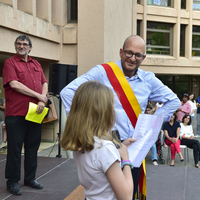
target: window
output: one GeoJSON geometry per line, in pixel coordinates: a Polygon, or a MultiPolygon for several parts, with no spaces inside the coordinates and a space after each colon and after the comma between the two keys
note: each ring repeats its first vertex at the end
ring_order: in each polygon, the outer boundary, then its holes
{"type": "Polygon", "coordinates": [[[181,9],[186,9],[186,0],[181,0],[181,9]]]}
{"type": "Polygon", "coordinates": [[[67,11],[68,23],[77,23],[77,6],[78,6],[77,4],[77,0],[67,0],[67,11]]]}
{"type": "Polygon", "coordinates": [[[147,22],[147,35],[146,48],[147,46],[146,53],[149,54],[170,55],[173,55],[173,33],[173,26],[172,24],[162,23],[151,22],[147,22]]]}
{"type": "Polygon", "coordinates": [[[140,29],[141,25],[139,24],[141,24],[141,20],[137,20],[137,35],[140,35],[140,29]]]}
{"type": "Polygon", "coordinates": [[[193,10],[200,10],[200,0],[193,0],[193,10]]]}
{"type": "Polygon", "coordinates": [[[137,4],[140,4],[141,3],[140,0],[137,0],[137,4]]]}
{"type": "Polygon", "coordinates": [[[196,97],[198,97],[200,92],[200,76],[186,75],[173,75],[175,76],[169,75],[156,75],[163,83],[163,84],[168,86],[173,92],[177,94],[180,99],[182,99],[184,93],[187,93],[194,92],[196,97]]]}
{"type": "Polygon", "coordinates": [[[200,26],[193,26],[192,41],[192,56],[200,56],[200,26]]]}
{"type": "Polygon", "coordinates": [[[147,0],[147,4],[150,5],[161,6],[170,7],[174,7],[174,0],[147,0]]]}
{"type": "Polygon", "coordinates": [[[185,55],[185,33],[186,25],[182,25],[181,23],[180,32],[180,56],[184,57],[185,55]]]}

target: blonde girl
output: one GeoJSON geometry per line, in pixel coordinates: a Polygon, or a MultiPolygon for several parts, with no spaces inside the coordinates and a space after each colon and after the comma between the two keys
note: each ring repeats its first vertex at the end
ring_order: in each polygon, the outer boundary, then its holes
{"type": "Polygon", "coordinates": [[[131,172],[132,165],[129,160],[127,149],[122,143],[120,149],[117,150],[114,144],[116,142],[112,136],[111,130],[115,122],[114,99],[112,91],[107,87],[96,81],[88,81],[90,82],[83,83],[77,90],[73,99],[71,109],[66,124],[65,130],[62,139],[61,144],[64,150],[69,150],[74,151],[73,155],[77,168],[78,175],[80,183],[84,186],[84,193],[87,200],[97,200],[101,199],[112,200],[132,200],[133,188],[133,182],[131,172]]]}

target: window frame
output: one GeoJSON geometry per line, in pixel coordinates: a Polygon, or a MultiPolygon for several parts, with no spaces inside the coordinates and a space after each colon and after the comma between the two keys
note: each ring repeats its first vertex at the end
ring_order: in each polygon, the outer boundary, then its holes
{"type": "MultiPolygon", "coordinates": [[[[174,8],[174,0],[166,0],[168,5],[170,3],[167,1],[170,1],[171,6],[167,5],[168,6],[163,5],[159,5],[155,3],[154,5],[154,2],[153,2],[150,4],[149,5],[148,0],[147,1],[147,5],[157,6],[164,7],[169,7],[174,8]]],[[[155,1],[153,0],[151,1],[155,1]]]]}
{"type": "MultiPolygon", "coordinates": [[[[200,55],[198,56],[194,56],[196,55],[193,56],[193,49],[195,51],[200,51],[200,47],[198,48],[192,46],[192,50],[191,54],[192,54],[191,56],[194,57],[200,57],[200,55]]],[[[196,35],[200,36],[200,32],[193,32],[193,27],[199,27],[200,29],[200,26],[194,26],[193,24],[192,31],[192,36],[195,35],[196,35]]],[[[193,44],[193,43],[192,42],[192,44],[193,44]]]]}
{"type": "Polygon", "coordinates": [[[172,25],[171,27],[169,26],[170,29],[169,30],[163,29],[158,29],[148,28],[148,23],[154,23],[158,24],[159,26],[159,24],[163,26],[164,25],[169,23],[162,23],[154,22],[148,21],[150,22],[147,22],[147,34],[148,36],[148,32],[169,33],[169,46],[157,45],[146,44],[146,54],[151,55],[156,55],[169,56],[173,56],[173,24],[170,25],[172,25]],[[147,54],[147,49],[149,48],[158,48],[169,49],[169,53],[170,51],[169,55],[160,54],[148,53],[147,54]]]}
{"type": "Polygon", "coordinates": [[[78,5],[78,0],[76,0],[77,1],[77,5],[76,10],[77,16],[76,17],[77,19],[72,19],[72,1],[74,2],[76,1],[75,0],[67,0],[67,23],[78,23],[78,8],[77,9],[78,5]]]}

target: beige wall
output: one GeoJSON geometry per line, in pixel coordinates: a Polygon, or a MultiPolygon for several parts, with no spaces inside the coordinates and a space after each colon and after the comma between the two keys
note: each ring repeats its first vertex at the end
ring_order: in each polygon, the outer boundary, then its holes
{"type": "Polygon", "coordinates": [[[111,61],[115,61],[119,60],[119,48],[122,47],[123,42],[126,37],[132,34],[132,0],[120,1],[122,0],[112,0],[108,1],[96,0],[97,1],[89,0],[78,1],[78,7],[79,9],[78,16],[78,63],[79,68],[78,74],[80,75],[86,72],[95,65],[111,61]]]}

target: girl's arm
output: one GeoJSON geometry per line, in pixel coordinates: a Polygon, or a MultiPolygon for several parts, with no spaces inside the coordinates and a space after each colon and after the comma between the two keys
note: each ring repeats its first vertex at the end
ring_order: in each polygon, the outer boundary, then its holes
{"type": "MultiPolygon", "coordinates": [[[[113,190],[118,200],[132,200],[133,190],[133,181],[131,171],[131,167],[128,165],[124,165],[123,171],[122,171],[119,161],[115,161],[108,169],[106,172],[106,175],[113,190]]],[[[123,160],[129,160],[128,152],[126,147],[122,144],[120,149],[118,149],[119,152],[122,159],[123,160]]]]}
{"type": "Polygon", "coordinates": [[[118,200],[132,200],[133,190],[133,181],[131,171],[131,169],[129,165],[125,165],[123,169],[123,172],[120,166],[119,161],[115,161],[106,172],[106,175],[113,190],[118,200]]]}

